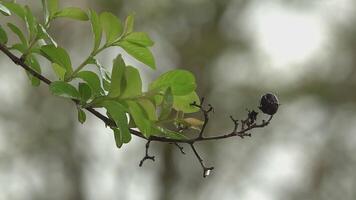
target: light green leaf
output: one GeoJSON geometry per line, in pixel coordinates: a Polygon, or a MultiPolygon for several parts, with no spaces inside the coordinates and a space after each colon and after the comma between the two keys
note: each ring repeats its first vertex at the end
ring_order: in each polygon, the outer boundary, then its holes
{"type": "Polygon", "coordinates": [[[28,6],[25,6],[25,12],[26,10],[25,19],[26,24],[30,37],[30,41],[34,39],[36,37],[37,33],[37,24],[36,20],[28,6]]]}
{"type": "Polygon", "coordinates": [[[121,92],[122,92],[121,89],[123,87],[122,82],[123,84],[123,78],[125,71],[126,66],[125,65],[124,60],[123,60],[121,55],[119,55],[114,59],[113,64],[113,66],[111,76],[111,82],[108,95],[111,97],[116,97],[120,96],[121,92]]]}
{"type": "Polygon", "coordinates": [[[149,89],[152,90],[157,90],[164,91],[166,88],[171,87],[173,96],[174,95],[185,95],[190,93],[196,89],[196,84],[194,75],[190,72],[185,70],[173,70],[165,73],[161,75],[154,81],[150,84],[149,89]]]}
{"type": "Polygon", "coordinates": [[[76,88],[68,83],[61,81],[54,81],[56,82],[52,82],[49,87],[53,95],[62,97],[67,98],[75,99],[80,100],[80,95],[76,88]]]}
{"type": "Polygon", "coordinates": [[[116,44],[121,47],[129,54],[135,58],[139,61],[154,69],[156,68],[155,63],[155,61],[153,55],[150,50],[146,47],[141,46],[135,43],[133,43],[126,41],[122,41],[116,44]]]}
{"type": "Polygon", "coordinates": [[[142,83],[140,75],[138,70],[135,68],[131,66],[127,66],[125,69],[125,73],[124,77],[125,87],[120,97],[123,98],[137,97],[138,96],[142,94],[142,83]]]}
{"type": "Polygon", "coordinates": [[[56,47],[53,45],[45,45],[41,47],[41,51],[47,59],[49,59],[52,63],[56,63],[62,66],[66,69],[66,76],[68,76],[73,72],[70,58],[66,50],[60,47],[56,47]]]}
{"type": "Polygon", "coordinates": [[[126,101],[127,104],[129,109],[129,112],[133,118],[134,121],[137,126],[142,133],[147,138],[151,135],[152,131],[151,126],[152,128],[152,124],[145,116],[145,111],[134,101],[126,101]]]}
{"type": "Polygon", "coordinates": [[[81,109],[79,108],[77,109],[78,113],[78,120],[82,125],[86,120],[86,115],[84,111],[81,109]]]}
{"type": "Polygon", "coordinates": [[[197,96],[196,92],[192,92],[188,94],[183,96],[174,96],[173,107],[175,110],[184,112],[185,113],[191,113],[199,111],[199,108],[191,105],[195,101],[198,105],[200,102],[198,95],[197,96]]]}
{"type": "Polygon", "coordinates": [[[103,89],[102,91],[100,80],[96,73],[95,73],[91,71],[81,71],[75,76],[85,81],[90,87],[94,96],[101,96],[99,95],[103,94],[103,89]]]}
{"type": "Polygon", "coordinates": [[[78,20],[87,21],[89,19],[87,13],[82,10],[82,9],[75,7],[68,7],[66,8],[65,8],[56,12],[53,17],[54,18],[59,18],[61,17],[74,19],[78,20]]]}
{"type": "Polygon", "coordinates": [[[3,4],[7,9],[11,11],[11,13],[14,13],[22,19],[24,20],[25,18],[26,12],[23,6],[20,5],[16,3],[10,2],[1,2],[1,4],[3,4]]]}
{"type": "Polygon", "coordinates": [[[110,116],[115,122],[117,126],[120,130],[122,135],[123,141],[123,142],[128,143],[131,139],[131,134],[128,127],[128,123],[127,118],[125,112],[126,112],[126,108],[119,103],[115,101],[105,101],[101,103],[103,107],[105,107],[107,110],[110,116]]]}
{"type": "Polygon", "coordinates": [[[153,126],[153,128],[155,132],[155,133],[159,133],[156,135],[162,136],[173,139],[186,139],[188,138],[180,133],[173,131],[170,130],[159,126],[153,126]]]}
{"type": "Polygon", "coordinates": [[[65,68],[56,63],[52,63],[52,67],[55,73],[59,79],[59,80],[64,81],[66,70],[65,68]]]}
{"type": "Polygon", "coordinates": [[[130,14],[130,16],[129,14],[125,20],[125,29],[124,34],[126,35],[132,32],[134,27],[134,18],[135,18],[134,14],[130,14]]]}
{"type": "Polygon", "coordinates": [[[27,40],[26,38],[20,29],[15,25],[11,23],[7,23],[7,24],[10,29],[11,30],[16,34],[22,43],[22,44],[26,45],[26,49],[27,47],[27,40]]]}
{"type": "Polygon", "coordinates": [[[0,43],[2,44],[6,44],[8,42],[8,38],[6,33],[0,24],[0,43]]]}
{"type": "Polygon", "coordinates": [[[100,14],[100,22],[104,31],[106,35],[106,43],[109,44],[113,43],[114,42],[119,38],[122,33],[123,30],[121,21],[114,15],[112,13],[106,12],[104,12],[100,14]]]}
{"type": "Polygon", "coordinates": [[[79,83],[79,92],[82,105],[83,104],[85,104],[91,97],[92,96],[91,89],[88,84],[84,83],[79,83]]]}
{"type": "Polygon", "coordinates": [[[141,107],[142,107],[145,112],[146,115],[149,120],[153,121],[157,121],[157,118],[156,109],[154,105],[150,100],[146,99],[140,99],[136,102],[138,102],[141,107]]]}
{"type": "Polygon", "coordinates": [[[90,10],[89,16],[91,23],[92,30],[94,37],[94,46],[93,51],[97,50],[99,47],[101,42],[102,36],[102,28],[100,22],[99,16],[97,14],[94,10],[90,10]]]}
{"type": "Polygon", "coordinates": [[[163,120],[169,117],[171,113],[173,105],[173,96],[170,86],[165,92],[164,94],[162,103],[161,108],[161,112],[159,118],[159,120],[163,120]]]}
{"type": "Polygon", "coordinates": [[[125,39],[126,41],[137,44],[144,47],[153,46],[154,42],[152,41],[147,33],[143,32],[133,32],[126,36],[125,39]]]}
{"type": "Polygon", "coordinates": [[[8,16],[12,15],[11,14],[10,10],[0,3],[0,11],[3,15],[8,16]]]}
{"type": "Polygon", "coordinates": [[[58,10],[58,0],[47,0],[49,14],[50,16],[51,19],[58,10]]]}

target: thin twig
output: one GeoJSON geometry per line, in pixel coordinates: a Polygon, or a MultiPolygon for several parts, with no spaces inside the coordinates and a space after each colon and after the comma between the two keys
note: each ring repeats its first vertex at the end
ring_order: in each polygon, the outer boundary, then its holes
{"type": "Polygon", "coordinates": [[[184,152],[184,148],[176,142],[174,142],[170,144],[173,144],[179,149],[182,154],[187,154],[184,152]]]}
{"type": "Polygon", "coordinates": [[[145,146],[145,155],[141,161],[140,161],[139,165],[141,168],[145,160],[149,159],[150,160],[155,161],[155,156],[150,156],[148,155],[148,151],[151,140],[148,140],[145,146]]]}
{"type": "Polygon", "coordinates": [[[197,138],[195,139],[201,139],[203,138],[203,134],[205,130],[207,123],[208,125],[209,118],[209,114],[212,110],[214,113],[214,108],[210,105],[212,104],[208,104],[208,108],[204,108],[204,100],[206,99],[202,98],[201,97],[201,101],[199,106],[196,102],[194,102],[191,104],[189,105],[197,107],[202,111],[204,118],[204,122],[197,138]]]}
{"type": "Polygon", "coordinates": [[[203,162],[203,160],[198,153],[195,148],[194,144],[192,142],[190,145],[192,149],[200,164],[203,169],[203,176],[204,178],[208,176],[209,175],[210,175],[211,170],[215,169],[213,168],[215,167],[206,167],[203,162]]]}

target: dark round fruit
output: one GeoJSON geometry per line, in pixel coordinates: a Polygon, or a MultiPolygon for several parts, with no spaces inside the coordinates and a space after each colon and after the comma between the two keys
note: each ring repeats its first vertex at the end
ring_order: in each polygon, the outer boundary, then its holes
{"type": "Polygon", "coordinates": [[[261,97],[259,109],[264,113],[270,115],[274,115],[277,111],[279,106],[279,102],[277,97],[273,94],[271,93],[267,93],[261,97]]]}

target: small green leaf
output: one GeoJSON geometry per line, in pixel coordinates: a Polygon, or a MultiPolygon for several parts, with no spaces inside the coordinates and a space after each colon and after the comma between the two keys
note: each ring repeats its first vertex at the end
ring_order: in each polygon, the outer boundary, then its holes
{"type": "Polygon", "coordinates": [[[16,3],[10,2],[1,2],[1,4],[3,4],[7,9],[11,11],[11,13],[14,13],[22,19],[24,20],[25,18],[26,12],[23,6],[20,5],[16,3]]]}
{"type": "Polygon", "coordinates": [[[104,31],[106,34],[106,43],[109,44],[110,44],[116,41],[120,36],[121,35],[123,30],[121,21],[114,15],[112,13],[106,12],[104,12],[100,14],[100,22],[104,31]]]}
{"type": "Polygon", "coordinates": [[[88,84],[84,83],[79,83],[79,92],[82,105],[83,104],[85,104],[91,97],[92,96],[91,89],[88,84]]]}
{"type": "Polygon", "coordinates": [[[120,97],[123,98],[137,97],[138,96],[142,94],[142,83],[140,75],[138,70],[135,68],[131,66],[127,66],[125,69],[125,73],[124,77],[125,87],[120,97]]]}
{"type": "Polygon", "coordinates": [[[84,111],[81,109],[79,108],[77,109],[78,113],[78,120],[82,125],[86,120],[86,115],[84,111]]]}
{"type": "Polygon", "coordinates": [[[56,47],[58,47],[57,43],[56,42],[53,38],[53,37],[49,35],[49,34],[45,28],[42,24],[38,24],[38,27],[39,39],[48,39],[51,43],[52,44],[56,47]]]}
{"type": "Polygon", "coordinates": [[[37,30],[37,23],[35,18],[28,6],[25,6],[25,12],[26,10],[25,19],[26,24],[30,37],[30,41],[32,41],[36,36],[38,31],[37,30]]]}
{"type": "Polygon", "coordinates": [[[85,81],[90,87],[94,96],[101,96],[99,95],[103,94],[103,89],[102,91],[100,80],[96,73],[95,73],[91,71],[81,71],[75,76],[85,81]]]}
{"type": "Polygon", "coordinates": [[[126,112],[126,108],[119,103],[115,101],[105,101],[101,103],[103,107],[105,107],[107,110],[111,118],[113,119],[120,130],[122,135],[123,141],[123,142],[128,143],[131,139],[131,134],[129,130],[128,125],[127,118],[125,112],[126,112]]]}
{"type": "Polygon", "coordinates": [[[157,121],[157,118],[156,109],[154,105],[150,100],[146,99],[139,99],[138,102],[141,107],[142,107],[145,112],[146,115],[149,120],[153,121],[157,121]]]}
{"type": "Polygon", "coordinates": [[[153,46],[154,42],[152,41],[147,33],[143,32],[133,32],[126,36],[125,39],[126,41],[137,44],[144,47],[153,46]]]}
{"type": "Polygon", "coordinates": [[[146,47],[144,47],[135,43],[133,43],[126,41],[122,41],[116,44],[121,47],[129,54],[135,58],[139,61],[154,69],[156,68],[155,63],[155,61],[153,55],[150,50],[146,47]]]}
{"type": "Polygon", "coordinates": [[[191,113],[199,111],[199,108],[191,105],[195,101],[198,105],[200,102],[198,95],[197,96],[196,92],[190,92],[192,93],[182,96],[174,96],[173,107],[175,110],[184,112],[185,113],[191,113]]]}
{"type": "Polygon", "coordinates": [[[163,98],[160,116],[159,115],[159,120],[163,120],[169,117],[171,113],[173,105],[173,96],[170,86],[165,92],[163,98]]]}
{"type": "Polygon", "coordinates": [[[123,136],[120,130],[116,128],[112,128],[112,129],[114,133],[114,137],[116,145],[118,148],[121,148],[123,144],[123,136]]]}
{"type": "Polygon", "coordinates": [[[152,124],[145,116],[145,111],[134,101],[126,101],[127,104],[129,109],[129,112],[133,118],[134,121],[137,126],[142,133],[147,138],[151,135],[152,131],[151,126],[152,128],[152,124]]]}
{"type": "Polygon", "coordinates": [[[59,18],[61,17],[74,19],[83,21],[87,21],[89,19],[87,13],[82,10],[82,9],[74,7],[68,7],[66,8],[65,8],[56,12],[53,16],[53,18],[59,18]]]}
{"type": "Polygon", "coordinates": [[[8,38],[6,33],[0,24],[0,43],[2,44],[6,44],[8,42],[8,38]]]}
{"type": "Polygon", "coordinates": [[[16,34],[22,43],[22,44],[26,45],[26,49],[27,47],[27,40],[26,38],[20,29],[15,25],[11,23],[7,23],[7,24],[10,29],[11,30],[16,34]]]}
{"type": "Polygon", "coordinates": [[[43,23],[47,24],[49,21],[50,16],[48,8],[48,4],[47,0],[41,0],[43,10],[44,20],[45,22],[43,23]]]}
{"type": "Polygon", "coordinates": [[[47,2],[48,6],[48,9],[49,13],[51,19],[58,10],[58,0],[48,0],[47,2]]]}
{"type": "MultiPolygon", "coordinates": [[[[41,74],[41,68],[39,63],[35,57],[30,55],[29,54],[26,60],[26,64],[27,64],[35,71],[40,74],[41,74]]],[[[28,74],[28,75],[31,81],[32,86],[35,86],[36,87],[40,85],[40,80],[29,73],[28,74]]]]}
{"type": "Polygon", "coordinates": [[[173,70],[165,73],[161,75],[154,81],[149,85],[149,89],[154,91],[155,90],[159,90],[164,91],[166,88],[171,87],[173,96],[174,95],[185,95],[190,93],[196,89],[196,84],[194,75],[190,72],[185,70],[173,70]]]}
{"type": "Polygon", "coordinates": [[[68,76],[73,72],[70,58],[66,50],[60,47],[56,47],[53,45],[45,45],[41,47],[41,51],[47,59],[49,59],[52,63],[56,63],[62,66],[66,69],[66,76],[68,76]]]}
{"type": "Polygon", "coordinates": [[[49,87],[53,95],[62,97],[67,98],[75,99],[80,100],[80,95],[76,88],[68,83],[61,81],[54,81],[56,82],[52,82],[49,87]]]}
{"type": "Polygon", "coordinates": [[[8,16],[12,15],[11,14],[10,10],[0,3],[0,11],[3,15],[8,16]]]}
{"type": "Polygon", "coordinates": [[[130,14],[130,16],[129,14],[125,20],[125,30],[124,32],[126,35],[132,32],[134,27],[134,14],[130,14]]]}
{"type": "Polygon", "coordinates": [[[94,37],[94,46],[93,51],[96,51],[99,47],[101,42],[102,36],[102,28],[100,22],[99,16],[97,14],[94,10],[90,10],[89,16],[91,23],[92,30],[94,37]]]}
{"type": "Polygon", "coordinates": [[[59,80],[64,81],[65,77],[66,69],[58,64],[56,63],[52,63],[52,67],[55,73],[59,79],[59,80]]]}
{"type": "Polygon", "coordinates": [[[121,92],[122,82],[126,67],[121,55],[119,55],[114,59],[113,64],[113,66],[111,76],[111,82],[110,86],[109,93],[108,95],[111,97],[116,97],[120,96],[121,92]]]}

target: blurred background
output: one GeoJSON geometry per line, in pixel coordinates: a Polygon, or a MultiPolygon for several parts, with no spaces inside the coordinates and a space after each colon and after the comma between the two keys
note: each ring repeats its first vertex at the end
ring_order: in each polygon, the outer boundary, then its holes
{"type": "MultiPolygon", "coordinates": [[[[356,1],[350,0],[182,0],[171,1],[159,0],[61,0],[61,6],[76,6],[84,8],[94,8],[97,12],[110,11],[123,18],[131,12],[136,12],[136,30],[148,32],[155,42],[153,50],[159,70],[152,71],[125,54],[127,62],[139,68],[142,74],[145,86],[161,73],[174,68],[182,68],[192,71],[197,77],[199,94],[216,108],[206,133],[214,135],[230,132],[233,126],[229,118],[230,114],[238,118],[246,117],[246,109],[255,109],[262,94],[269,91],[277,94],[282,105],[269,126],[251,132],[254,136],[243,139],[237,138],[197,144],[197,148],[207,165],[216,167],[209,177],[202,179],[202,169],[188,146],[184,146],[187,155],[182,155],[174,145],[152,142],[150,150],[156,157],[156,162],[147,161],[141,169],[138,165],[144,154],[145,141],[135,137],[132,142],[121,149],[117,149],[110,129],[105,128],[102,122],[90,115],[84,125],[77,123],[75,107],[72,102],[51,96],[46,85],[35,88],[31,87],[24,71],[10,62],[8,58],[0,53],[0,199],[20,200],[25,199],[83,200],[112,199],[142,200],[219,199],[260,200],[334,199],[356,200],[356,128],[356,93],[356,36],[355,15],[356,1]]],[[[52,25],[51,31],[57,41],[70,52],[74,65],[79,64],[89,53],[92,43],[89,23],[69,20],[59,20],[52,25]]],[[[113,48],[100,54],[100,61],[106,66],[111,66],[112,60],[122,50],[113,48]]],[[[41,12],[40,1],[17,1],[27,4],[40,16],[41,12]]],[[[43,62],[44,74],[53,79],[53,75],[47,62],[43,62]]],[[[0,18],[2,25],[9,19],[0,18]]],[[[260,120],[268,117],[261,115],[260,120]]]]}

